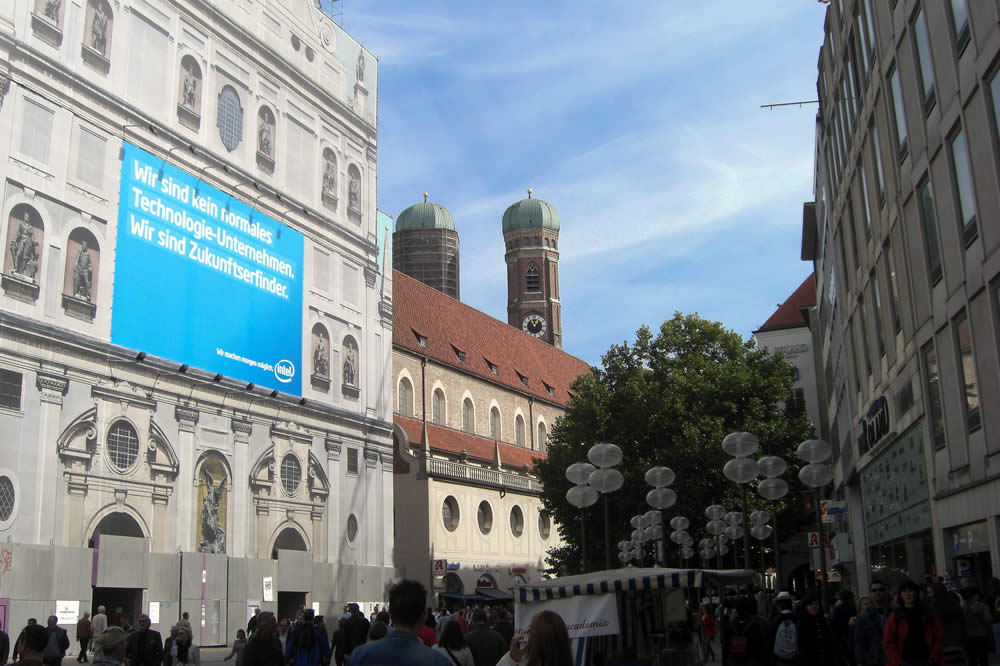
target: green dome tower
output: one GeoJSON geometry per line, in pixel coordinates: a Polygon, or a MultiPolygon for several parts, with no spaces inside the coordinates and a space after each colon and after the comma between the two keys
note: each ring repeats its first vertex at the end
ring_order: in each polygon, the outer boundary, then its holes
{"type": "Polygon", "coordinates": [[[412,205],[401,212],[397,217],[393,237],[393,268],[402,272],[455,299],[460,299],[459,239],[452,215],[444,206],[428,201],[426,191],[423,201],[412,205]]]}

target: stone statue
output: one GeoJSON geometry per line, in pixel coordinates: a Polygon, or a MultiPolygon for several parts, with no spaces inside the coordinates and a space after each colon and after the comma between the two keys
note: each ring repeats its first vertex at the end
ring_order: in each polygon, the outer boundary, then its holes
{"type": "Polygon", "coordinates": [[[59,16],[62,0],[46,0],[46,2],[43,11],[44,16],[57,24],[59,23],[59,16]]]}
{"type": "Polygon", "coordinates": [[[344,353],[343,374],[343,383],[350,386],[357,386],[356,377],[356,362],[354,348],[350,345],[345,345],[344,353]]]}
{"type": "Polygon", "coordinates": [[[325,161],[322,183],[322,191],[329,194],[335,194],[336,190],[336,178],[335,165],[332,160],[326,159],[325,161]]]}
{"type": "Polygon", "coordinates": [[[204,539],[200,540],[200,552],[221,553],[225,552],[224,542],[225,530],[221,527],[218,514],[223,495],[225,483],[225,476],[220,480],[217,486],[213,486],[213,478],[208,472],[203,470],[206,487],[206,492],[202,507],[202,526],[204,539]]]}
{"type": "Polygon", "coordinates": [[[356,174],[352,174],[349,185],[349,207],[353,209],[360,210],[360,177],[356,174]]]}
{"type": "Polygon", "coordinates": [[[271,157],[272,151],[272,136],[271,125],[265,116],[260,119],[260,125],[258,135],[258,151],[263,155],[271,157]]]}
{"type": "Polygon", "coordinates": [[[107,40],[107,34],[109,19],[100,3],[95,3],[95,7],[91,29],[91,47],[100,54],[105,55],[107,40]]]}
{"type": "Polygon", "coordinates": [[[329,361],[327,355],[327,351],[322,338],[318,338],[313,357],[314,369],[314,374],[326,377],[329,373],[329,361]]]}
{"type": "Polygon", "coordinates": [[[26,209],[23,214],[23,218],[14,240],[9,244],[13,262],[13,272],[25,277],[33,281],[38,265],[38,243],[34,236],[34,229],[29,220],[29,213],[26,209]]]}
{"type": "Polygon", "coordinates": [[[91,256],[88,250],[87,240],[83,240],[75,261],[73,268],[73,296],[85,299],[86,301],[91,302],[93,265],[91,256]]]}
{"type": "Polygon", "coordinates": [[[357,81],[360,83],[364,83],[365,67],[365,60],[363,51],[359,53],[356,68],[357,81]]]}
{"type": "Polygon", "coordinates": [[[190,109],[194,110],[197,90],[197,80],[190,68],[184,68],[184,73],[182,93],[182,105],[190,109]]]}

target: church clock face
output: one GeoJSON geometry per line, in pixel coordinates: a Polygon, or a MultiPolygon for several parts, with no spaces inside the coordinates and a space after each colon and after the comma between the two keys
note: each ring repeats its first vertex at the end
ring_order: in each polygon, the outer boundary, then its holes
{"type": "Polygon", "coordinates": [[[534,337],[540,338],[546,333],[546,323],[544,318],[536,314],[530,314],[523,320],[522,327],[525,332],[534,337]]]}

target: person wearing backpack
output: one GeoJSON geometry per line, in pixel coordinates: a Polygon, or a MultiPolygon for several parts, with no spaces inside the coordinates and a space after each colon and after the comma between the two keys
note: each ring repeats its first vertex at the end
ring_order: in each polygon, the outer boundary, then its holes
{"type": "Polygon", "coordinates": [[[827,619],[822,612],[819,599],[813,592],[804,598],[802,604],[803,611],[798,621],[797,628],[797,636],[801,663],[811,666],[836,666],[839,649],[831,627],[827,619]]]}
{"type": "Polygon", "coordinates": [[[799,647],[797,627],[793,613],[789,610],[780,612],[774,638],[773,652],[777,666],[787,666],[799,664],[799,647]]]}
{"type": "Polygon", "coordinates": [[[732,617],[723,619],[721,635],[723,666],[764,666],[770,659],[767,654],[762,623],[756,615],[756,603],[752,598],[742,597],[733,602],[732,617]]]}

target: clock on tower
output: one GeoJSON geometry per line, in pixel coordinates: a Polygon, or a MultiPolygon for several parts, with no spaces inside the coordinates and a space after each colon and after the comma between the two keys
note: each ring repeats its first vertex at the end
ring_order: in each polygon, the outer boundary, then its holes
{"type": "Polygon", "coordinates": [[[544,337],[546,330],[546,323],[544,318],[537,314],[531,314],[523,319],[522,328],[525,332],[534,337],[539,338],[544,337]]]}

